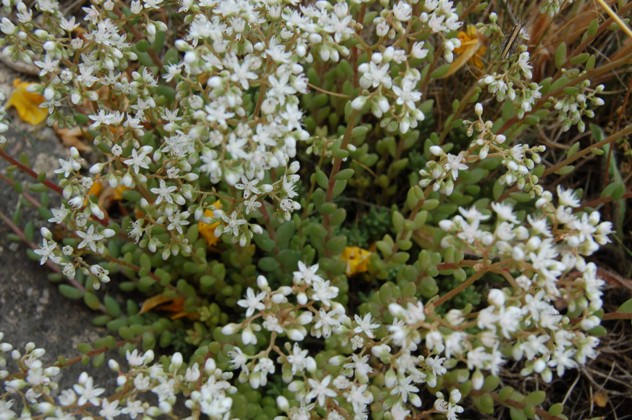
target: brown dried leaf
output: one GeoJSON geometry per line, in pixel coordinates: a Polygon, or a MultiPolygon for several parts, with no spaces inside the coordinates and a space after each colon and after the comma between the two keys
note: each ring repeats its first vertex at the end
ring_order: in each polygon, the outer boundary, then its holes
{"type": "Polygon", "coordinates": [[[188,317],[192,319],[197,318],[197,314],[184,311],[184,298],[180,297],[171,297],[161,294],[147,299],[143,304],[139,313],[142,314],[150,311],[154,309],[160,311],[170,312],[173,314],[169,317],[173,320],[188,317]]]}
{"type": "Polygon", "coordinates": [[[80,127],[69,128],[60,128],[56,126],[54,128],[56,132],[61,140],[63,145],[67,147],[75,147],[81,152],[90,152],[93,148],[87,144],[83,140],[83,133],[80,127]]]}
{"type": "Polygon", "coordinates": [[[598,407],[603,408],[608,404],[609,399],[608,395],[604,390],[596,392],[593,397],[593,401],[598,407]]]}

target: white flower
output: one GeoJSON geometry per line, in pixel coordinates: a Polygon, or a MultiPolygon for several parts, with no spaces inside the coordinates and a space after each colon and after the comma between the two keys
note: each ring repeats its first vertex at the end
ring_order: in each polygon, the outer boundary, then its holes
{"type": "Polygon", "coordinates": [[[86,232],[80,231],[76,231],[77,236],[79,236],[82,240],[77,247],[80,249],[87,247],[93,252],[97,253],[97,242],[103,240],[105,236],[95,231],[94,225],[90,225],[86,232]]]}
{"type": "Polygon", "coordinates": [[[368,63],[364,63],[359,66],[358,69],[362,75],[359,82],[361,87],[365,88],[376,88],[381,85],[386,88],[390,88],[392,83],[391,77],[389,75],[389,64],[387,63],[379,65],[372,61],[368,63]]]}
{"type": "Polygon", "coordinates": [[[246,313],[246,317],[249,317],[253,315],[255,311],[261,311],[265,309],[265,305],[261,302],[266,297],[267,293],[265,292],[261,292],[256,295],[255,296],[253,288],[248,288],[246,292],[246,298],[238,301],[237,304],[242,307],[247,309],[246,313]]]}
{"type": "Polygon", "coordinates": [[[34,250],[34,253],[40,256],[40,265],[43,265],[49,259],[56,263],[60,263],[60,258],[54,255],[54,252],[57,248],[57,243],[54,241],[48,242],[48,240],[44,238],[43,243],[41,248],[34,250]]]}
{"type": "Polygon", "coordinates": [[[100,406],[100,400],[99,396],[105,392],[105,389],[101,388],[94,388],[93,378],[89,376],[86,372],[82,372],[80,376],[77,384],[73,385],[73,388],[79,397],[77,404],[81,406],[88,403],[94,406],[100,406]]]}
{"type": "Polygon", "coordinates": [[[412,13],[412,7],[407,3],[403,1],[399,1],[392,10],[394,17],[398,20],[402,22],[406,22],[410,20],[412,13]]]}
{"type": "Polygon", "coordinates": [[[310,357],[308,351],[301,349],[298,343],[294,343],[291,353],[287,357],[287,362],[291,365],[291,369],[292,375],[302,374],[306,370],[309,372],[314,372],[317,366],[314,358],[310,357]]]}
{"type": "MultiPolygon", "coordinates": [[[[156,205],[160,204],[163,201],[170,204],[174,204],[174,200],[171,194],[176,191],[177,187],[173,185],[167,186],[164,180],[160,178],[160,186],[155,188],[151,188],[151,192],[158,195],[158,196],[155,202],[156,205]]],[[[177,196],[174,193],[173,196],[177,196]]]]}
{"type": "Polygon", "coordinates": [[[308,383],[311,389],[310,390],[306,397],[309,402],[315,398],[320,406],[323,407],[325,406],[325,402],[327,398],[335,398],[337,395],[336,391],[333,390],[328,387],[332,379],[331,375],[328,375],[320,381],[310,378],[308,379],[308,383]]]}
{"type": "Polygon", "coordinates": [[[142,146],[138,152],[137,149],[132,149],[132,157],[123,161],[124,163],[132,168],[137,175],[141,168],[148,169],[151,162],[151,159],[147,156],[153,149],[149,146],[142,146]]]}
{"type": "Polygon", "coordinates": [[[295,271],[293,274],[293,281],[295,285],[311,285],[315,281],[324,281],[321,277],[316,274],[318,270],[319,266],[318,264],[312,265],[311,267],[307,267],[302,261],[298,261],[298,267],[299,271],[295,271]]]}
{"type": "Polygon", "coordinates": [[[524,75],[526,79],[531,79],[532,77],[532,73],[531,71],[532,67],[529,62],[530,57],[528,52],[526,51],[525,51],[520,54],[518,61],[518,65],[520,69],[524,75]]]}
{"type": "Polygon", "coordinates": [[[419,388],[412,384],[413,379],[412,376],[401,376],[401,375],[396,378],[395,386],[391,390],[390,394],[393,395],[399,396],[405,404],[410,398],[410,402],[416,407],[421,407],[421,400],[417,393],[419,392],[419,388]]]}
{"type": "Polygon", "coordinates": [[[261,191],[256,187],[259,182],[259,179],[254,179],[248,180],[247,177],[242,175],[241,179],[241,183],[236,183],[235,188],[239,189],[244,191],[243,194],[244,199],[248,199],[251,195],[261,194],[261,191]]]}
{"type": "Polygon", "coordinates": [[[362,332],[366,334],[368,338],[374,339],[374,335],[373,330],[379,327],[381,324],[372,323],[372,318],[371,313],[367,313],[362,319],[359,315],[355,315],[354,319],[358,326],[354,328],[354,332],[358,334],[362,333],[362,332]]]}
{"type": "Polygon", "coordinates": [[[446,154],[447,161],[444,165],[445,170],[451,173],[453,180],[457,180],[459,171],[468,169],[467,165],[463,163],[465,156],[465,152],[460,152],[458,155],[446,154]]]}
{"type": "Polygon", "coordinates": [[[104,398],[102,401],[102,408],[99,412],[99,415],[104,417],[108,420],[110,420],[120,415],[122,411],[118,408],[119,402],[118,400],[114,400],[111,402],[104,398]]]}
{"type": "Polygon", "coordinates": [[[316,301],[320,301],[326,306],[331,306],[331,300],[338,296],[339,289],[335,286],[331,286],[329,280],[316,279],[313,281],[312,288],[313,292],[311,298],[316,301]]]}

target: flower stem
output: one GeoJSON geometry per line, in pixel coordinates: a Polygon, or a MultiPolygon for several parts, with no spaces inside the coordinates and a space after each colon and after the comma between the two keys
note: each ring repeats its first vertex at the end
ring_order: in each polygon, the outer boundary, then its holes
{"type": "MultiPolygon", "coordinates": [[[[1,157],[12,165],[17,167],[21,171],[25,173],[35,179],[39,180],[39,175],[34,171],[30,168],[20,162],[8,154],[0,148],[0,157],[1,157]]],[[[48,180],[45,179],[41,182],[53,191],[61,195],[63,190],[56,184],[48,180]]]]}
{"type": "Polygon", "coordinates": [[[492,266],[487,266],[480,269],[476,270],[474,274],[468,279],[433,302],[433,306],[437,307],[441,305],[456,296],[467,288],[480,278],[487,273],[492,266]]]}
{"type": "Polygon", "coordinates": [[[621,130],[611,135],[597,143],[591,145],[576,153],[564,160],[556,164],[551,166],[545,170],[541,177],[542,178],[555,172],[575,161],[589,154],[594,150],[600,148],[605,145],[611,143],[620,138],[626,136],[632,132],[632,125],[629,125],[621,130]]]}

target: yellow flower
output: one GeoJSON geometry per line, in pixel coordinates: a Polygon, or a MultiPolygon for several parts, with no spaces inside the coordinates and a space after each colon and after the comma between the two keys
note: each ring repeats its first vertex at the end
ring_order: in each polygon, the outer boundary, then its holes
{"type": "Polygon", "coordinates": [[[474,66],[482,70],[484,64],[482,58],[486,51],[486,49],[483,36],[479,33],[474,25],[467,25],[466,32],[460,31],[457,35],[461,42],[461,46],[453,50],[458,56],[451,64],[447,72],[439,78],[444,78],[453,74],[463,66],[466,62],[471,61],[474,66]]]}
{"type": "Polygon", "coordinates": [[[46,99],[41,95],[33,92],[29,92],[27,89],[35,83],[24,82],[19,79],[15,79],[13,85],[15,88],[8,101],[6,107],[14,106],[20,119],[32,125],[37,125],[43,122],[48,117],[48,110],[43,108],[39,108],[39,105],[46,99]]]}
{"type": "Polygon", "coordinates": [[[89,196],[99,197],[104,188],[103,183],[99,180],[95,180],[90,188],[87,193],[88,197],[89,196]]]}
{"type": "MultiPolygon", "coordinates": [[[[205,238],[209,246],[215,245],[218,241],[218,237],[215,236],[214,231],[221,223],[217,222],[210,224],[202,222],[198,222],[198,228],[200,235],[205,238]]],[[[212,209],[207,209],[204,213],[204,217],[213,217],[214,215],[212,209]]],[[[221,209],[222,207],[220,200],[217,201],[212,204],[217,209],[221,209]]]]}
{"type": "Polygon", "coordinates": [[[99,206],[103,208],[104,207],[109,208],[113,201],[121,201],[123,198],[122,193],[129,189],[121,184],[115,188],[106,187],[104,180],[96,178],[87,193],[87,196],[84,200],[84,206],[87,205],[89,197],[97,197],[99,206]]]}
{"type": "Polygon", "coordinates": [[[457,36],[461,42],[461,46],[454,49],[455,54],[460,54],[469,55],[468,59],[471,60],[473,65],[480,69],[484,66],[482,58],[486,51],[486,47],[482,41],[482,37],[478,32],[474,25],[467,25],[466,32],[460,31],[457,36]]]}
{"type": "Polygon", "coordinates": [[[368,265],[371,252],[356,246],[352,246],[350,247],[346,247],[342,253],[341,257],[347,264],[345,272],[347,276],[351,276],[355,274],[368,271],[368,265]]]}

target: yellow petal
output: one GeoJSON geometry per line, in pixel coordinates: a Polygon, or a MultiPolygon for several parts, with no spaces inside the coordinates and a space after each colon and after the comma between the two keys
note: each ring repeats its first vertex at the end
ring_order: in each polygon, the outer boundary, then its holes
{"type": "Polygon", "coordinates": [[[103,184],[101,180],[96,180],[92,185],[88,191],[86,195],[91,196],[98,197],[101,193],[102,192],[104,187],[103,184]]]}
{"type": "MultiPolygon", "coordinates": [[[[210,224],[202,222],[198,222],[198,230],[200,235],[205,238],[209,246],[213,246],[218,242],[219,238],[215,235],[214,231],[221,223],[217,222],[210,224]]],[[[208,209],[204,213],[204,217],[213,217],[214,215],[212,210],[208,209]]],[[[217,209],[221,209],[222,206],[219,200],[215,202],[214,201],[213,206],[217,209]]]]}
{"type": "Polygon", "coordinates": [[[123,185],[120,185],[113,189],[113,199],[119,201],[121,201],[123,198],[123,192],[129,189],[123,185]]]}
{"type": "Polygon", "coordinates": [[[39,106],[45,99],[43,96],[27,90],[29,86],[33,85],[35,83],[23,82],[19,79],[16,79],[13,84],[15,88],[8,101],[7,102],[6,107],[14,107],[16,110],[20,119],[32,125],[37,125],[45,121],[48,115],[48,110],[43,108],[39,108],[39,106]]]}
{"type": "Polygon", "coordinates": [[[355,274],[364,272],[368,271],[368,265],[371,254],[371,252],[356,246],[351,246],[344,249],[341,255],[341,259],[347,263],[346,271],[345,272],[347,276],[351,276],[355,274]]]}
{"type": "Polygon", "coordinates": [[[478,38],[472,42],[468,42],[465,49],[451,64],[447,72],[439,78],[445,78],[450,76],[458,70],[469,60],[474,57],[477,52],[484,45],[478,38]]]}

